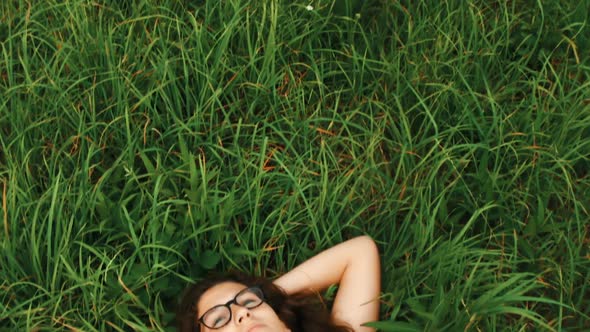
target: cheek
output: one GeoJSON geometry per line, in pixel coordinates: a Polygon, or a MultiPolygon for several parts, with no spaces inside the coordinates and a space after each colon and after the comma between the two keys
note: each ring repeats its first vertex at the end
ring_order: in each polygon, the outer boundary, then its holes
{"type": "Polygon", "coordinates": [[[284,325],[280,318],[274,310],[273,308],[268,305],[268,304],[264,303],[259,309],[262,309],[260,310],[261,318],[262,318],[266,320],[270,323],[272,323],[278,326],[284,326],[284,325]]]}
{"type": "Polygon", "coordinates": [[[267,303],[263,303],[263,305],[261,307],[267,315],[273,316],[277,316],[278,317],[276,313],[272,307],[268,304],[267,303]]]}

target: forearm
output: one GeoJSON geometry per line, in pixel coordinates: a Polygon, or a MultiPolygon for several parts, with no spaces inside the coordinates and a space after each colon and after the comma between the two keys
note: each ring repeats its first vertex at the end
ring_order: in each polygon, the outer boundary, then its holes
{"type": "Polygon", "coordinates": [[[319,292],[331,285],[339,283],[347,267],[354,259],[355,254],[353,251],[353,242],[358,242],[357,238],[337,245],[326,250],[307,260],[294,268],[287,273],[275,280],[275,284],[279,286],[289,294],[304,292],[319,292]]]}

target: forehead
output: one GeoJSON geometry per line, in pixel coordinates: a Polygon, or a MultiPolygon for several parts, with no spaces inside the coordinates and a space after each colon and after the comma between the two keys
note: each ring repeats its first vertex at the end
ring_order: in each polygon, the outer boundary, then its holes
{"type": "Polygon", "coordinates": [[[231,300],[242,290],[248,286],[240,283],[234,282],[222,282],[210,288],[202,294],[198,302],[197,307],[197,312],[199,316],[207,310],[216,305],[224,304],[231,300]]]}

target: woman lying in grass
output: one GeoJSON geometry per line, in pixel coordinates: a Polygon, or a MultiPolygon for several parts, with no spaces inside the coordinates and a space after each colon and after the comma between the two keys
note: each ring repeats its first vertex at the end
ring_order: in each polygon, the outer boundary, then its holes
{"type": "Polygon", "coordinates": [[[325,331],[348,331],[367,332],[375,329],[361,326],[363,323],[377,320],[379,312],[380,276],[380,264],[378,250],[372,239],[367,236],[361,236],[347,241],[326,250],[308,260],[274,281],[250,276],[233,274],[209,279],[193,286],[186,292],[177,315],[178,330],[182,332],[233,331],[248,332],[279,331],[306,332],[325,331]],[[340,284],[330,314],[322,304],[317,294],[332,284],[340,284]]]}

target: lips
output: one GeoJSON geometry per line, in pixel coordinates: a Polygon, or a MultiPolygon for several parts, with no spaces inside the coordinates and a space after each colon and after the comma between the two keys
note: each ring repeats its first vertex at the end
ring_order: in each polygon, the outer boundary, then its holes
{"type": "Polygon", "coordinates": [[[254,332],[258,330],[260,328],[264,327],[264,325],[262,324],[254,324],[254,325],[248,328],[247,331],[248,332],[254,332]]]}

